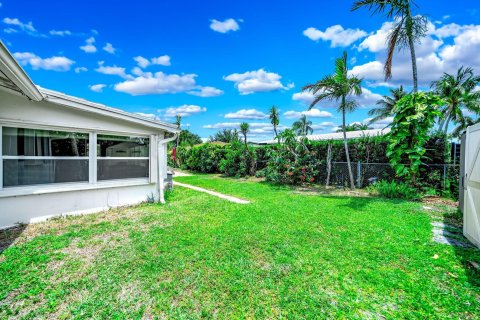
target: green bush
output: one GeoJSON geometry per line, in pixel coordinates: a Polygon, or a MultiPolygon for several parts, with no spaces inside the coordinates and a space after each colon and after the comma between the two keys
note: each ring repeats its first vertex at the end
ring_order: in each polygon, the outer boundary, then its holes
{"type": "Polygon", "coordinates": [[[380,180],[367,188],[367,191],[371,194],[380,196],[385,198],[413,200],[419,199],[420,197],[418,190],[412,187],[408,184],[403,182],[380,180]]]}
{"type": "Polygon", "coordinates": [[[255,175],[256,167],[256,153],[254,148],[250,146],[246,146],[239,142],[235,142],[225,146],[225,153],[224,158],[220,160],[219,167],[219,171],[227,176],[238,177],[252,176],[255,175]]]}

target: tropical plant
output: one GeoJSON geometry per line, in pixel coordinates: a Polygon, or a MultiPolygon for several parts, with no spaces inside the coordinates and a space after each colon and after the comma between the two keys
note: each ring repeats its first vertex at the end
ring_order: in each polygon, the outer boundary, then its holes
{"type": "Polygon", "coordinates": [[[419,192],[415,188],[410,185],[406,183],[393,181],[381,180],[366,188],[370,194],[375,195],[386,198],[398,199],[415,200],[419,199],[419,192]]]}
{"type": "MultiPolygon", "coordinates": [[[[181,121],[182,117],[180,115],[176,115],[176,119],[175,123],[180,130],[181,125],[181,121]]],[[[179,136],[181,135],[177,135],[176,144],[177,149],[179,145],[179,136]]]]}
{"type": "Polygon", "coordinates": [[[307,120],[307,119],[306,115],[302,115],[299,120],[295,121],[292,125],[292,129],[295,130],[296,134],[298,135],[305,136],[310,133],[311,134],[313,133],[312,122],[312,121],[307,120]]]}
{"type": "Polygon", "coordinates": [[[372,123],[382,120],[393,115],[393,109],[398,101],[404,97],[407,93],[404,91],[403,86],[398,87],[400,88],[390,89],[390,95],[384,95],[383,98],[377,101],[376,104],[379,107],[369,110],[368,115],[372,117],[369,122],[372,123]]]}
{"type": "Polygon", "coordinates": [[[269,116],[272,126],[273,124],[274,135],[274,139],[277,139],[278,135],[277,128],[279,124],[280,118],[278,108],[274,105],[270,108],[269,112],[269,116]]]}
{"type": "Polygon", "coordinates": [[[309,108],[309,110],[320,101],[325,100],[333,100],[341,103],[340,104],[337,110],[342,113],[342,125],[344,140],[344,144],[348,167],[351,187],[353,190],[355,187],[348,149],[348,143],[346,133],[346,113],[354,111],[358,105],[354,100],[350,99],[351,94],[352,95],[360,96],[362,92],[361,84],[363,80],[355,76],[348,74],[347,58],[347,54],[345,51],[341,58],[336,59],[335,64],[335,70],[333,74],[327,76],[313,84],[306,85],[302,90],[310,92],[315,95],[314,99],[309,108]]]}
{"type": "Polygon", "coordinates": [[[191,146],[202,143],[202,140],[200,136],[187,130],[182,130],[179,135],[179,145],[182,146],[191,146]]]}
{"type": "Polygon", "coordinates": [[[465,116],[464,119],[464,121],[455,128],[452,132],[452,136],[458,138],[464,133],[467,128],[467,127],[480,123],[480,117],[476,116],[478,117],[475,119],[471,117],[467,116],[465,116]]]}
{"type": "MultiPolygon", "coordinates": [[[[355,131],[366,130],[370,130],[372,129],[369,125],[368,123],[353,123],[351,124],[347,124],[345,127],[345,131],[350,132],[355,131]]],[[[336,130],[336,132],[343,132],[343,128],[339,128],[341,129],[336,130]]]]}
{"type": "Polygon", "coordinates": [[[209,142],[219,142],[230,143],[234,142],[239,141],[239,134],[237,129],[223,129],[221,130],[220,130],[212,136],[209,137],[209,142]]]}
{"type": "Polygon", "coordinates": [[[413,91],[418,92],[418,81],[416,55],[414,46],[425,36],[428,30],[427,21],[426,17],[412,12],[412,8],[417,6],[413,0],[360,0],[354,2],[352,9],[354,11],[366,6],[374,14],[381,14],[394,21],[392,29],[387,38],[388,47],[387,52],[387,58],[384,67],[385,77],[386,81],[392,78],[392,70],[393,56],[396,49],[400,49],[409,48],[412,66],[413,84],[413,91]]]}
{"type": "Polygon", "coordinates": [[[480,82],[480,77],[475,76],[472,68],[464,68],[463,66],[458,69],[456,76],[445,73],[443,75],[439,80],[432,82],[431,86],[434,91],[445,103],[445,105],[442,110],[444,116],[443,120],[439,122],[439,131],[443,131],[447,135],[450,121],[459,125],[458,131],[461,131],[462,129],[467,127],[467,122],[474,122],[474,119],[467,119],[464,114],[464,111],[468,111],[474,114],[480,115],[480,91],[476,91],[476,87],[480,82]]]}
{"type": "Polygon", "coordinates": [[[414,185],[420,171],[420,167],[425,159],[426,148],[425,146],[429,139],[429,132],[433,126],[437,117],[441,117],[442,115],[438,108],[444,102],[432,93],[419,92],[407,95],[398,102],[394,109],[395,115],[391,127],[391,131],[388,136],[390,140],[387,150],[387,155],[398,176],[408,178],[414,185]]]}
{"type": "Polygon", "coordinates": [[[219,164],[219,171],[228,176],[237,177],[251,176],[255,175],[256,167],[256,155],[255,148],[250,146],[246,146],[238,141],[225,146],[225,154],[224,159],[221,160],[219,164]]]}
{"type": "Polygon", "coordinates": [[[247,145],[247,134],[249,133],[250,129],[250,125],[248,123],[244,122],[243,121],[240,125],[240,131],[242,134],[244,138],[244,144],[247,145]]]}

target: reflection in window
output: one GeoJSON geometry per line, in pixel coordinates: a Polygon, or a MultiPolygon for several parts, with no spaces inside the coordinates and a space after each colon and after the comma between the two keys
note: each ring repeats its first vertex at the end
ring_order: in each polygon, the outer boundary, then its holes
{"type": "Polygon", "coordinates": [[[97,153],[98,157],[149,157],[149,138],[137,137],[114,136],[106,135],[97,135],[97,153]]]}
{"type": "Polygon", "coordinates": [[[149,139],[142,137],[133,137],[104,135],[97,135],[97,180],[127,179],[132,178],[149,178],[149,139]]]}
{"type": "Polygon", "coordinates": [[[69,182],[89,182],[89,168],[88,153],[89,135],[85,133],[23,128],[2,127],[2,153],[3,161],[1,169],[3,170],[3,186],[8,187],[69,182]]]}
{"type": "Polygon", "coordinates": [[[88,134],[84,133],[68,132],[20,128],[2,127],[3,145],[3,155],[10,156],[48,156],[81,157],[88,156],[88,134]]]}

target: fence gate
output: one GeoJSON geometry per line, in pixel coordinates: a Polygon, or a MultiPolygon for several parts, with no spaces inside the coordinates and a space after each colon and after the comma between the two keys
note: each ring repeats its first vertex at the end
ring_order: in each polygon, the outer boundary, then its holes
{"type": "Polygon", "coordinates": [[[465,146],[464,167],[463,184],[464,194],[463,198],[464,212],[464,235],[473,243],[480,248],[480,124],[477,124],[468,128],[465,137],[465,146]]]}

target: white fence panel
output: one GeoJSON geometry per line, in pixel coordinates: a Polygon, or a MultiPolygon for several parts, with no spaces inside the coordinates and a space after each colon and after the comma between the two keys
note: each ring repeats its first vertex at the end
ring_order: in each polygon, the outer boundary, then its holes
{"type": "Polygon", "coordinates": [[[464,235],[473,243],[480,248],[480,124],[468,128],[466,133],[465,156],[464,195],[464,235]]]}

